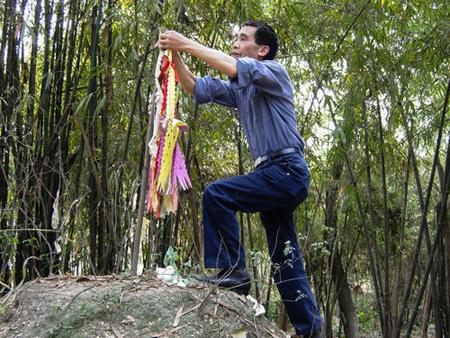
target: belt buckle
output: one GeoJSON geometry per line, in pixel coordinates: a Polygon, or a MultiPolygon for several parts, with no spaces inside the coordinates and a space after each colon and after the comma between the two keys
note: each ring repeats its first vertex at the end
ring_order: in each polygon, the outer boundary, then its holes
{"type": "Polygon", "coordinates": [[[257,167],[262,161],[262,157],[258,157],[258,159],[257,157],[254,163],[255,167],[257,167]]]}
{"type": "Polygon", "coordinates": [[[259,157],[255,159],[254,163],[255,167],[256,167],[263,162],[266,158],[265,157],[267,156],[259,156],[259,157]]]}

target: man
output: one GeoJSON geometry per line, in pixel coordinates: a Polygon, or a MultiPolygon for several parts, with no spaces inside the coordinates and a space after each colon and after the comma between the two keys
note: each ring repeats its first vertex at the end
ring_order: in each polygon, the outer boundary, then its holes
{"type": "Polygon", "coordinates": [[[278,37],[272,28],[264,23],[249,20],[243,23],[236,37],[231,55],[204,46],[174,31],[167,31],[161,34],[157,46],[172,51],[180,82],[184,90],[193,95],[198,104],[213,102],[238,109],[240,120],[255,162],[255,171],[247,175],[231,177],[211,183],[204,191],[203,204],[205,267],[222,269],[217,275],[202,277],[203,281],[234,289],[242,293],[248,293],[250,286],[250,277],[246,269],[244,245],[240,240],[239,226],[235,215],[236,211],[258,212],[265,228],[269,251],[274,267],[274,279],[285,305],[288,314],[297,334],[304,337],[319,337],[322,320],[305,272],[297,239],[293,215],[295,208],[306,198],[309,187],[309,170],[303,156],[304,142],[297,129],[292,85],[284,67],[273,61],[278,48],[278,37]],[[186,52],[202,60],[212,67],[228,76],[231,80],[225,81],[207,76],[203,78],[195,77],[186,66],[178,52],[186,52]]]}

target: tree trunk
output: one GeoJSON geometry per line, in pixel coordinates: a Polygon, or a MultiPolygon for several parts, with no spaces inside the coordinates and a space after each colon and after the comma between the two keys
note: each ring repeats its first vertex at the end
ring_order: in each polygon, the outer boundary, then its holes
{"type": "MultiPolygon", "coordinates": [[[[7,52],[6,63],[6,67],[1,66],[1,72],[0,97],[5,98],[1,100],[0,131],[0,208],[3,212],[0,215],[0,229],[6,229],[12,225],[8,226],[8,220],[12,220],[12,208],[8,202],[10,169],[10,153],[14,146],[12,125],[14,109],[17,104],[19,87],[18,62],[18,54],[15,36],[16,10],[17,5],[15,0],[10,0],[6,2],[5,11],[5,18],[3,24],[1,54],[0,56],[3,63],[4,52],[7,52]],[[5,68],[5,74],[2,73],[5,68]]],[[[4,280],[7,284],[10,273],[8,264],[9,260],[8,252],[10,244],[7,237],[5,242],[0,245],[0,281],[4,280]]],[[[15,127],[20,128],[20,126],[15,127]]]]}
{"type": "MultiPolygon", "coordinates": [[[[90,76],[88,86],[89,103],[87,109],[88,120],[87,135],[87,145],[92,151],[92,155],[95,156],[97,128],[96,118],[97,98],[97,78],[96,74],[97,66],[97,55],[99,40],[99,25],[100,17],[98,8],[101,1],[93,5],[91,17],[91,37],[90,60],[90,76]]],[[[102,246],[102,243],[97,243],[98,225],[98,212],[97,207],[99,198],[98,188],[93,171],[97,171],[95,158],[93,158],[89,163],[90,167],[88,180],[89,188],[88,202],[89,216],[89,244],[92,267],[98,269],[98,245],[102,246]]]]}
{"type": "Polygon", "coordinates": [[[342,266],[341,255],[338,248],[334,254],[334,258],[332,262],[332,278],[335,285],[339,304],[340,312],[343,324],[345,335],[348,338],[356,338],[360,337],[357,318],[356,309],[353,300],[350,287],[347,281],[348,279],[347,273],[342,266]]]}
{"type": "Polygon", "coordinates": [[[384,134],[382,122],[380,104],[377,96],[377,106],[376,108],[378,120],[380,158],[383,199],[383,231],[384,253],[384,281],[383,286],[384,302],[383,306],[384,314],[383,325],[384,323],[384,332],[386,336],[390,336],[392,328],[392,317],[390,299],[391,296],[390,291],[390,266],[389,262],[390,258],[389,242],[390,232],[389,225],[390,217],[388,207],[387,182],[386,177],[385,159],[384,150],[384,134]]]}
{"type": "MultiPolygon", "coordinates": [[[[37,0],[35,7],[34,25],[33,29],[34,37],[31,42],[32,45],[29,76],[29,84],[27,106],[27,113],[25,127],[25,135],[26,145],[31,146],[33,143],[33,138],[35,130],[34,122],[36,86],[36,67],[38,44],[41,10],[41,0],[37,0]]],[[[25,167],[23,193],[24,195],[20,203],[18,222],[19,227],[29,228],[33,225],[34,211],[34,198],[36,189],[35,185],[36,179],[34,172],[34,164],[32,158],[32,148],[26,151],[26,160],[23,161],[25,167]]],[[[16,282],[23,279],[22,273],[23,269],[21,268],[24,264],[26,258],[32,256],[32,248],[29,241],[34,235],[28,231],[20,231],[18,234],[18,240],[15,259],[16,265],[19,269],[16,269],[16,282]]],[[[28,269],[31,276],[31,269],[28,269]]]]}
{"type": "Polygon", "coordinates": [[[111,208],[109,198],[108,175],[108,134],[110,109],[113,105],[113,67],[112,63],[113,51],[112,30],[113,4],[113,0],[108,0],[107,19],[107,48],[106,71],[106,85],[105,94],[106,98],[101,120],[102,128],[102,154],[101,165],[102,203],[102,218],[106,221],[105,230],[105,235],[109,240],[106,241],[105,254],[105,260],[103,270],[105,272],[109,272],[113,271],[117,249],[116,248],[118,244],[115,234],[115,229],[111,217],[106,217],[106,215],[111,215],[111,208]]]}
{"type": "MultiPolygon", "coordinates": [[[[44,153],[45,145],[48,141],[45,129],[48,128],[47,120],[50,109],[50,99],[52,84],[50,73],[52,69],[50,65],[51,57],[50,39],[51,27],[51,19],[53,15],[52,9],[53,5],[49,0],[44,0],[44,9],[45,13],[44,20],[44,54],[40,98],[36,116],[37,121],[35,135],[33,160],[35,169],[34,168],[36,182],[41,182],[36,189],[36,199],[31,203],[35,203],[35,213],[34,218],[39,227],[49,229],[50,222],[46,213],[49,201],[48,196],[48,182],[45,175],[48,176],[49,166],[48,157],[46,160],[44,153]]],[[[46,242],[47,238],[43,235],[44,240],[39,241],[37,246],[33,247],[32,254],[38,257],[45,255],[43,260],[36,262],[37,270],[40,275],[46,275],[46,271],[49,267],[47,258],[49,250],[46,242]]],[[[34,268],[31,272],[30,279],[37,277],[34,268]]],[[[36,234],[31,235],[35,238],[36,234]]]]}
{"type": "MultiPolygon", "coordinates": [[[[450,91],[450,78],[447,83],[447,87],[440,122],[434,155],[428,187],[423,207],[421,197],[419,200],[422,208],[421,222],[421,226],[420,228],[409,275],[408,284],[405,292],[395,335],[396,338],[400,337],[404,316],[406,312],[412,289],[412,285],[417,267],[423,233],[428,231],[427,216],[429,203],[434,180],[434,176],[438,161],[444,121],[445,121],[446,112],[450,91]]],[[[409,150],[411,153],[414,170],[418,187],[419,188],[420,180],[417,179],[417,167],[415,160],[414,152],[412,148],[411,139],[407,126],[406,119],[400,100],[398,103],[407,133],[409,150]]],[[[414,310],[412,319],[410,323],[414,322],[416,314],[414,310]]],[[[429,260],[432,261],[430,254],[429,246],[427,245],[429,256],[429,260]]],[[[422,292],[424,292],[425,285],[421,287],[422,292]]],[[[421,194],[420,189],[417,188],[419,194],[421,194]]],[[[444,178],[444,187],[446,183],[444,178]]],[[[430,270],[432,264],[430,262],[430,270]]],[[[440,224],[438,224],[439,229],[440,224]]]]}
{"type": "MultiPolygon", "coordinates": [[[[72,80],[71,72],[73,56],[75,52],[76,38],[76,32],[79,20],[78,17],[79,10],[78,5],[74,5],[75,9],[74,15],[73,17],[75,21],[72,26],[73,29],[70,40],[71,40],[68,56],[67,79],[66,89],[65,110],[64,114],[58,125],[61,125],[63,120],[73,114],[72,104],[73,104],[77,90],[72,90],[72,88],[76,88],[78,84],[83,66],[80,66],[82,54],[83,39],[80,39],[77,51],[77,54],[75,66],[75,74],[72,80]]],[[[63,258],[63,265],[62,263],[64,274],[69,271],[70,256],[72,247],[72,242],[75,231],[75,218],[77,210],[77,205],[70,209],[67,233],[67,238],[65,242],[62,254],[63,258]]],[[[73,181],[74,183],[74,192],[71,199],[77,199],[79,195],[80,182],[83,165],[84,139],[80,138],[78,149],[72,161],[77,163],[73,181]]],[[[65,135],[66,144],[68,144],[70,126],[68,126],[65,135]]],[[[69,158],[65,158],[65,165],[67,171],[73,164],[69,164],[69,158]]],[[[84,26],[83,24],[80,34],[82,37],[84,34],[84,26]]]]}
{"type": "Polygon", "coordinates": [[[376,296],[375,300],[381,328],[383,333],[384,338],[388,335],[385,331],[386,326],[384,324],[385,319],[383,305],[383,284],[379,267],[379,261],[378,246],[375,234],[377,222],[375,216],[375,209],[373,205],[373,193],[371,167],[369,147],[369,131],[366,105],[364,104],[363,110],[362,110],[364,122],[364,134],[366,171],[367,179],[367,187],[368,203],[370,218],[370,231],[368,237],[374,252],[374,267],[372,268],[373,272],[373,282],[376,296]]]}
{"type": "Polygon", "coordinates": [[[405,247],[404,241],[405,235],[405,227],[407,210],[409,179],[410,173],[411,155],[408,151],[408,156],[406,170],[405,174],[403,202],[402,209],[402,214],[400,230],[400,245],[397,257],[396,276],[396,281],[395,286],[393,291],[392,302],[393,306],[392,308],[393,312],[392,317],[393,326],[392,330],[393,333],[397,332],[397,327],[400,315],[399,311],[401,310],[400,306],[404,288],[404,275],[403,270],[405,247]]]}
{"type": "MultiPolygon", "coordinates": [[[[188,199],[190,208],[191,208],[192,220],[194,251],[194,262],[202,266],[203,258],[203,253],[202,236],[201,225],[199,221],[198,208],[199,203],[197,197],[195,189],[191,188],[188,193],[189,197],[188,199]]],[[[192,130],[188,137],[188,143],[186,149],[185,156],[186,164],[192,181],[192,175],[194,171],[192,168],[192,163],[191,159],[193,158],[194,148],[192,142],[192,130]]],[[[198,114],[199,106],[198,104],[195,104],[193,116],[192,121],[192,125],[195,126],[198,114]]]]}
{"type": "MultiPolygon", "coordinates": [[[[343,162],[340,160],[335,160],[332,169],[332,177],[333,181],[328,185],[326,196],[325,225],[333,231],[330,231],[331,237],[329,239],[332,255],[330,256],[331,278],[334,285],[343,321],[344,329],[346,337],[359,337],[359,332],[355,307],[353,301],[350,287],[347,281],[347,274],[342,264],[341,254],[336,242],[337,233],[338,207],[337,203],[339,191],[339,181],[341,177],[343,169],[343,162]]],[[[325,330],[327,336],[332,338],[331,321],[332,313],[331,311],[332,305],[327,301],[327,308],[328,318],[325,330]]],[[[326,297],[330,300],[330,296],[326,297]]]]}
{"type": "MultiPolygon", "coordinates": [[[[27,178],[29,171],[28,150],[27,143],[17,142],[13,149],[15,173],[16,189],[14,205],[20,205],[15,215],[11,215],[17,217],[18,239],[17,249],[15,253],[16,259],[16,267],[20,267],[20,270],[16,269],[16,283],[17,283],[26,277],[22,275],[23,267],[26,257],[29,256],[31,251],[28,245],[23,251],[19,251],[19,249],[25,242],[28,238],[29,232],[22,230],[28,228],[27,223],[31,223],[27,220],[31,219],[27,216],[27,198],[26,200],[28,189],[27,178]],[[21,236],[26,238],[21,238],[21,236]]],[[[29,129],[27,121],[24,122],[23,109],[19,109],[16,113],[15,133],[18,140],[23,140],[28,138],[29,133],[29,129]]],[[[24,74],[21,92],[19,97],[23,96],[22,92],[26,83],[28,75],[24,75],[27,73],[25,60],[22,58],[22,73],[24,74]]],[[[21,5],[21,13],[24,13],[26,5],[26,1],[23,1],[21,5]]],[[[17,25],[22,25],[23,18],[18,18],[18,22],[17,25]]],[[[17,69],[17,75],[19,78],[19,69],[17,69]]]]}

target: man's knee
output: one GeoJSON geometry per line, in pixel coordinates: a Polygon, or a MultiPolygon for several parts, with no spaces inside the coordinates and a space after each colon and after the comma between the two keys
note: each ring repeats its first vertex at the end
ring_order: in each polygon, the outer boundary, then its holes
{"type": "Polygon", "coordinates": [[[210,203],[214,202],[212,201],[217,201],[220,195],[219,193],[218,184],[217,182],[213,182],[206,187],[203,193],[203,203],[204,205],[210,203]]]}
{"type": "Polygon", "coordinates": [[[237,210],[236,202],[232,193],[227,188],[227,184],[223,180],[219,180],[212,183],[205,188],[203,196],[203,207],[217,209],[237,210]]]}

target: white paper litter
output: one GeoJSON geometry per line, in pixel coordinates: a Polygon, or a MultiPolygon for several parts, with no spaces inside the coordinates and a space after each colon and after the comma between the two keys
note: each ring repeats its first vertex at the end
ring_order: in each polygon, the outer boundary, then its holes
{"type": "Polygon", "coordinates": [[[156,270],[157,278],[163,281],[169,285],[175,285],[183,288],[187,286],[186,282],[179,274],[175,269],[173,266],[170,265],[164,268],[158,268],[157,266],[156,270]]]}
{"type": "Polygon", "coordinates": [[[253,304],[252,308],[255,312],[254,316],[257,317],[261,315],[265,314],[266,311],[264,306],[263,305],[258,303],[256,299],[249,295],[247,295],[246,298],[249,301],[253,304]]]}

